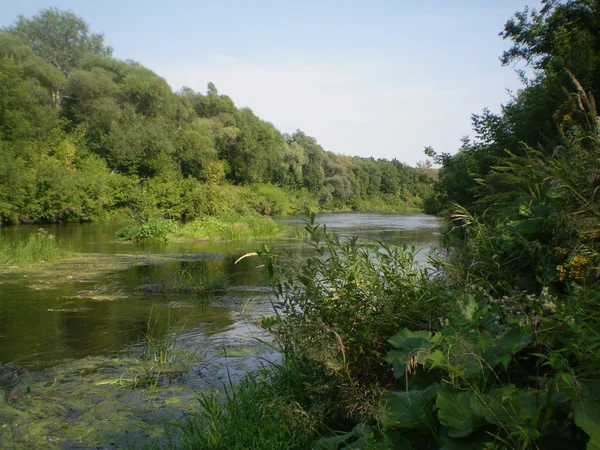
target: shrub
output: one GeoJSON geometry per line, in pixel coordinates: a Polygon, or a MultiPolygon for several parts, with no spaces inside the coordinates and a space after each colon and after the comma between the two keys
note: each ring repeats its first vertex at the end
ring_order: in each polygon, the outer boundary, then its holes
{"type": "Polygon", "coordinates": [[[147,241],[153,241],[168,242],[169,238],[177,231],[178,227],[177,223],[174,221],[166,219],[153,219],[146,222],[139,224],[128,226],[121,229],[117,232],[116,236],[118,240],[132,241],[136,242],[147,241]]]}
{"type": "Polygon", "coordinates": [[[415,263],[416,248],[412,247],[391,247],[381,241],[375,249],[360,248],[356,237],[344,243],[324,226],[314,225],[314,214],[306,223],[314,255],[296,264],[285,263],[268,252],[261,253],[274,285],[276,318],[270,321],[270,329],[289,354],[297,358],[308,360],[326,367],[339,393],[341,404],[348,412],[371,418],[379,389],[370,390],[369,386],[376,384],[385,385],[391,377],[391,370],[382,362],[388,346],[386,341],[396,332],[399,326],[432,329],[438,327],[442,300],[437,282],[429,279],[427,269],[415,263]]]}

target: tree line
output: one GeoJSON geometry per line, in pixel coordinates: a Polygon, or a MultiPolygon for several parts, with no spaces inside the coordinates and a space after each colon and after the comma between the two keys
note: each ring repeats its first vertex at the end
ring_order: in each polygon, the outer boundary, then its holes
{"type": "MultiPolygon", "coordinates": [[[[325,151],[316,140],[299,130],[291,134],[281,133],[270,123],[260,119],[248,108],[237,108],[232,99],[219,93],[214,84],[209,83],[205,94],[186,87],[175,93],[164,79],[136,62],[115,59],[102,34],[93,34],[84,20],[72,13],[49,7],[31,18],[20,16],[14,24],[0,31],[0,223],[85,221],[96,220],[111,211],[137,211],[140,215],[187,219],[210,212],[203,204],[224,201],[214,197],[214,186],[259,186],[257,196],[289,197],[298,208],[359,209],[371,206],[397,208],[420,207],[430,191],[432,181],[423,170],[414,169],[398,161],[346,156],[325,151]]],[[[287,211],[250,205],[250,209],[263,213],[287,211]]]]}

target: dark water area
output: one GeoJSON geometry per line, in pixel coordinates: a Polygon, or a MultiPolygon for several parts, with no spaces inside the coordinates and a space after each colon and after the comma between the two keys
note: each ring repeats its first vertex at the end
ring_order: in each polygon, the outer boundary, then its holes
{"type": "MultiPolygon", "coordinates": [[[[114,237],[121,224],[87,224],[47,225],[42,227],[56,237],[60,243],[73,251],[85,253],[93,260],[98,255],[126,254],[135,256],[158,255],[156,263],[125,268],[114,268],[81,276],[76,265],[55,275],[50,263],[46,274],[10,273],[0,274],[0,362],[16,362],[30,370],[41,370],[73,359],[109,354],[120,351],[141,341],[151,313],[166,328],[167,322],[176,320],[182,333],[200,330],[207,335],[220,333],[236,326],[240,319],[234,314],[250,302],[256,308],[264,304],[264,273],[256,268],[257,258],[248,258],[234,264],[241,255],[258,249],[265,243],[275,252],[290,254],[306,252],[308,247],[302,240],[294,237],[303,227],[304,217],[284,217],[276,219],[288,225],[288,231],[277,239],[222,242],[199,241],[163,244],[136,244],[117,242],[114,237]],[[229,281],[229,288],[224,291],[199,294],[156,294],[139,291],[141,287],[161,280],[224,273],[229,281]],[[185,255],[195,259],[178,261],[176,255],[185,255]],[[160,261],[160,255],[170,256],[168,261],[160,261]]],[[[317,215],[317,222],[325,224],[343,237],[359,235],[367,245],[379,240],[392,244],[407,244],[423,248],[422,259],[428,248],[439,243],[442,223],[438,218],[421,214],[375,213],[331,213],[317,215]]],[[[39,225],[1,229],[1,239],[23,238],[39,229],[39,225]]]]}

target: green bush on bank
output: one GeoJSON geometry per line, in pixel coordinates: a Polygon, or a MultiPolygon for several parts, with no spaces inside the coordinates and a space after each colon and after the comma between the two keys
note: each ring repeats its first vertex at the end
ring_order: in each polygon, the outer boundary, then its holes
{"type": "Polygon", "coordinates": [[[153,219],[143,223],[127,226],[119,230],[116,235],[118,240],[138,242],[149,241],[168,242],[173,234],[178,230],[178,225],[175,221],[167,219],[153,219]]]}

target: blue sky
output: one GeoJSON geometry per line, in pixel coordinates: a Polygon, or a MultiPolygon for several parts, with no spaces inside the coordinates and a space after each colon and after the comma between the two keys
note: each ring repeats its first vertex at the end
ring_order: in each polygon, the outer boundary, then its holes
{"type": "Polygon", "coordinates": [[[91,1],[55,0],[51,3],[37,0],[0,1],[0,26],[11,25],[19,14],[31,16],[41,9],[50,6],[70,10],[87,20],[93,32],[104,32],[106,43],[114,47],[114,57],[139,61],[166,79],[174,90],[186,85],[203,93],[209,81],[213,81],[221,93],[231,96],[238,106],[246,106],[285,133],[300,129],[316,138],[326,150],[351,155],[395,158],[413,165],[424,158],[423,147],[431,145],[438,151],[454,153],[459,147],[461,137],[471,133],[470,115],[488,107],[495,112],[510,99],[506,89],[515,91],[521,86],[513,68],[501,66],[497,58],[510,45],[498,36],[507,20],[526,5],[539,7],[539,1],[517,0],[325,1],[143,1],[113,0],[91,1]]]}

